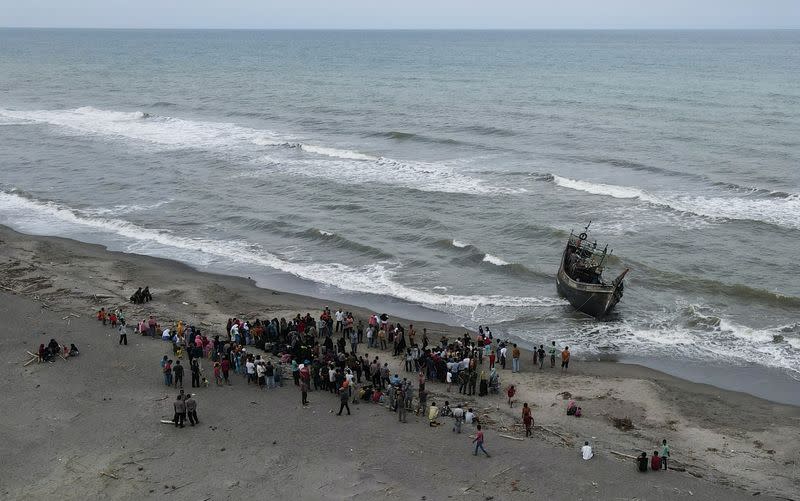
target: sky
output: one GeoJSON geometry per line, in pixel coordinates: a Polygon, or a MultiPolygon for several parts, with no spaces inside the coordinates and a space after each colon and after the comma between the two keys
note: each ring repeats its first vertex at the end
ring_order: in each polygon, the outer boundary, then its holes
{"type": "Polygon", "coordinates": [[[0,27],[134,28],[329,29],[642,29],[683,28],[689,29],[800,28],[800,0],[402,0],[0,0],[0,27]]]}

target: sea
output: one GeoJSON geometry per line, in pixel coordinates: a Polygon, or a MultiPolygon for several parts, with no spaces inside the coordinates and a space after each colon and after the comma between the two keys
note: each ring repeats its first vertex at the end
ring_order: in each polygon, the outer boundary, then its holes
{"type": "Polygon", "coordinates": [[[631,361],[702,381],[800,404],[800,285],[797,256],[800,236],[800,31],[226,31],[1,29],[0,34],[0,222],[24,233],[68,237],[126,252],[171,258],[211,272],[251,277],[261,286],[303,293],[387,312],[470,327],[489,326],[496,337],[513,339],[528,347],[552,341],[569,345],[578,358],[631,361]],[[576,312],[556,293],[554,276],[568,236],[589,226],[590,240],[609,250],[605,273],[607,280],[629,267],[623,299],[610,319],[601,322],[576,312]]]}

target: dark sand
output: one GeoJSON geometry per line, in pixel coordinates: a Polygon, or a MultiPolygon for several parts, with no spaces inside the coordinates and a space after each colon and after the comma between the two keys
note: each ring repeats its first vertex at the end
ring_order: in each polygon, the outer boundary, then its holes
{"type": "MultiPolygon", "coordinates": [[[[30,237],[0,227],[0,348],[2,373],[8,383],[0,401],[3,411],[0,432],[0,497],[11,499],[143,498],[165,495],[180,499],[230,499],[250,496],[304,499],[373,498],[418,499],[511,499],[752,499],[753,494],[797,499],[800,485],[796,451],[800,445],[800,409],[682,380],[635,365],[574,361],[570,375],[560,377],[557,370],[531,371],[529,354],[523,354],[523,374],[502,371],[503,384],[518,384],[518,400],[532,403],[538,428],[533,438],[520,441],[499,437],[499,433],[520,437],[518,409],[508,410],[501,396],[484,397],[470,402],[490,424],[485,435],[492,458],[472,457],[468,435],[455,436],[448,426],[430,428],[423,419],[411,416],[408,424],[398,424],[394,413],[373,404],[352,405],[353,417],[331,415],[339,401],[332,395],[312,391],[308,408],[300,407],[300,394],[293,385],[261,393],[236,376],[231,387],[198,390],[200,427],[177,429],[158,420],[170,417],[176,390],[164,388],[158,362],[162,355],[171,354],[168,344],[129,334],[129,346],[118,346],[116,332],[93,319],[95,309],[123,305],[129,324],[152,312],[165,324],[182,319],[220,334],[226,317],[262,318],[317,311],[328,301],[256,288],[249,280],[201,273],[171,261],[119,253],[65,239],[30,237]],[[674,460],[688,471],[635,473],[632,462],[617,459],[610,450],[633,454],[642,449],[652,452],[662,437],[671,441],[674,460]],[[82,355],[76,359],[24,366],[26,353],[51,339],[79,345],[82,355]],[[153,289],[157,300],[143,308],[125,303],[133,289],[146,283],[153,289]],[[564,417],[561,391],[570,391],[586,411],[582,419],[564,417]],[[578,448],[586,438],[595,446],[595,460],[581,461],[578,448]],[[612,427],[610,417],[630,417],[636,429],[625,432],[612,427]]],[[[433,400],[457,400],[456,392],[446,395],[444,385],[430,384],[433,400]]],[[[434,333],[461,334],[463,330],[416,321],[434,333]]],[[[346,307],[364,319],[367,311],[346,307]]],[[[371,351],[385,360],[390,352],[371,351]]]]}

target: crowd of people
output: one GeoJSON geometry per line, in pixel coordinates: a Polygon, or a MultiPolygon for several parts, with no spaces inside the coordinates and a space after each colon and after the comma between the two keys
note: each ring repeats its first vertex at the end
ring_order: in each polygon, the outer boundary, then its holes
{"type": "MultiPolygon", "coordinates": [[[[175,426],[182,426],[188,415],[191,425],[196,421],[196,402],[183,392],[184,371],[189,370],[192,388],[208,387],[210,383],[200,361],[209,360],[215,386],[231,385],[235,374],[246,384],[265,391],[284,386],[289,377],[300,393],[301,405],[309,406],[308,394],[312,391],[326,392],[336,397],[340,404],[337,415],[351,414],[350,403],[368,402],[383,405],[396,414],[398,421],[405,422],[409,412],[425,417],[431,427],[441,426],[440,418],[451,418],[453,432],[460,433],[464,424],[478,426],[474,452],[483,451],[483,434],[474,410],[461,403],[437,405],[435,401],[428,402],[430,393],[426,388],[426,382],[434,381],[444,384],[448,393],[456,386],[458,394],[467,397],[482,397],[500,393],[500,372],[510,366],[512,374],[521,370],[521,351],[517,345],[494,337],[489,327],[480,326],[474,339],[469,333],[452,339],[444,335],[432,341],[427,330],[390,322],[387,315],[371,315],[365,323],[340,309],[333,312],[326,306],[316,320],[309,313],[289,319],[249,320],[229,318],[225,326],[225,334],[209,336],[181,320],[164,329],[153,315],[138,322],[135,331],[144,336],[159,337],[170,344],[173,358],[165,355],[160,362],[164,385],[182,389],[175,403],[175,426]],[[402,362],[402,375],[392,372],[387,361],[380,356],[393,356],[402,362]],[[189,368],[181,362],[185,354],[189,368]],[[370,357],[367,350],[380,353],[370,357]]],[[[571,354],[568,347],[559,350],[554,340],[546,351],[543,344],[532,351],[532,367],[542,370],[549,358],[550,368],[555,368],[560,353],[561,373],[568,371],[571,354]]],[[[111,312],[100,309],[97,319],[120,330],[120,344],[127,344],[124,315],[118,310],[111,312]]],[[[520,413],[526,437],[532,436],[533,416],[531,407],[525,402],[520,413]]],[[[655,453],[651,460],[665,469],[668,452],[655,453]]],[[[510,384],[505,391],[509,407],[513,407],[517,388],[510,384]]],[[[582,410],[571,400],[567,409],[567,415],[581,417],[582,410]]],[[[587,441],[581,452],[584,459],[591,459],[593,453],[587,441]]]]}

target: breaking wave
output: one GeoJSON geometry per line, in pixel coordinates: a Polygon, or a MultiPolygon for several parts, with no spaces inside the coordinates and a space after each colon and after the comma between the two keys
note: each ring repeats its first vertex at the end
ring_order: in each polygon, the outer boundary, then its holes
{"type": "Polygon", "coordinates": [[[634,187],[589,182],[553,175],[553,183],[561,187],[593,194],[621,199],[632,199],[658,206],[715,220],[721,219],[751,221],[757,221],[788,228],[800,229],[800,194],[782,194],[785,196],[754,197],[732,196],[700,196],[669,194],[656,194],[634,187]]]}
{"type": "Polygon", "coordinates": [[[79,210],[51,201],[39,200],[21,193],[0,191],[0,222],[27,232],[52,234],[55,227],[65,236],[69,236],[70,230],[85,231],[113,238],[115,242],[123,241],[138,253],[171,258],[202,266],[240,264],[268,267],[317,283],[350,292],[386,295],[433,308],[448,307],[499,307],[503,308],[563,306],[564,302],[556,297],[520,297],[489,294],[485,295],[464,295],[442,294],[433,291],[415,289],[398,282],[395,278],[403,265],[394,261],[378,261],[362,267],[354,267],[344,264],[289,261],[278,256],[257,245],[243,241],[231,246],[229,242],[205,238],[184,236],[166,229],[152,229],[120,219],[88,215],[79,210]]]}

